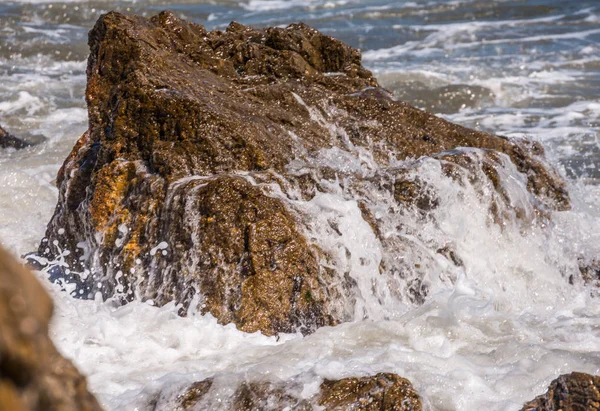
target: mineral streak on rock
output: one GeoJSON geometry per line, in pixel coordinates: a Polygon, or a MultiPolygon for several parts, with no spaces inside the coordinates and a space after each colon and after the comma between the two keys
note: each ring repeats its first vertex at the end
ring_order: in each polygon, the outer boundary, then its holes
{"type": "Polygon", "coordinates": [[[546,393],[525,404],[521,411],[589,411],[600,410],[600,377],[578,372],[574,372],[559,377],[551,383],[546,393]]]}
{"type": "Polygon", "coordinates": [[[101,409],[92,395],[87,391],[85,379],[70,362],[59,354],[48,336],[48,327],[52,312],[52,303],[50,298],[34,276],[5,251],[0,248],[0,410],[15,411],[53,411],[93,411],[101,409]]]}
{"type": "MultiPolygon", "coordinates": [[[[192,304],[216,317],[222,323],[233,323],[246,332],[260,331],[268,335],[297,330],[306,332],[347,319],[335,305],[340,291],[331,284],[353,284],[333,267],[321,264],[329,258],[313,238],[307,238],[299,215],[286,203],[286,185],[298,189],[307,201],[321,189],[320,181],[335,181],[342,172],[309,161],[324,149],[366,149],[382,167],[402,159],[433,155],[461,146],[476,147],[505,153],[526,177],[528,187],[543,208],[566,209],[570,203],[562,181],[543,161],[543,151],[540,145],[508,140],[458,126],[393,99],[361,65],[360,52],[303,24],[257,30],[234,22],[224,31],[207,32],[203,26],[181,20],[168,11],[149,19],[112,12],[101,17],[89,35],[90,56],[88,61],[86,98],[89,112],[89,129],[77,143],[58,174],[59,201],[39,252],[62,267],[60,274],[77,285],[77,294],[89,299],[99,292],[105,297],[117,295],[125,302],[134,298],[151,299],[158,305],[173,300],[183,304],[182,313],[192,304]],[[288,172],[293,161],[305,161],[307,165],[301,173],[288,172]],[[279,185],[279,196],[258,182],[279,185]]],[[[405,202],[416,196],[417,205],[425,209],[437,206],[434,197],[415,193],[419,189],[396,183],[398,202],[405,202]]],[[[422,301],[427,288],[416,281],[413,301],[422,301]]],[[[347,172],[348,180],[357,181],[362,177],[347,172]]],[[[393,181],[381,188],[395,190],[393,181]]]]}
{"type": "Polygon", "coordinates": [[[8,148],[21,149],[30,146],[30,144],[12,135],[0,126],[0,148],[8,148]]]}
{"type": "MultiPolygon", "coordinates": [[[[321,384],[319,392],[311,397],[303,394],[303,386],[295,382],[244,381],[235,387],[232,395],[222,396],[220,392],[210,390],[218,390],[213,379],[208,379],[192,384],[176,397],[175,401],[167,403],[177,411],[184,411],[198,409],[232,409],[240,411],[248,411],[257,410],[272,411],[285,409],[299,411],[309,411],[319,409],[329,411],[354,410],[374,411],[378,410],[391,411],[422,411],[421,399],[408,380],[391,373],[380,373],[375,375],[359,378],[348,378],[337,380],[326,380],[321,384]]],[[[156,404],[163,406],[167,404],[162,397],[156,404]]]]}

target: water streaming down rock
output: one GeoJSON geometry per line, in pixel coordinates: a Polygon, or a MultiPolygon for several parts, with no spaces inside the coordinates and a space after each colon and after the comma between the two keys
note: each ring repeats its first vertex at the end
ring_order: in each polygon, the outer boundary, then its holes
{"type": "Polygon", "coordinates": [[[53,308],[52,301],[38,280],[8,253],[0,247],[0,409],[8,411],[40,411],[49,410],[72,411],[101,411],[100,407],[93,396],[88,392],[85,377],[80,374],[70,361],[66,359],[57,351],[48,335],[48,328],[53,308]]]}
{"type": "Polygon", "coordinates": [[[392,99],[360,63],[360,52],[303,24],[257,30],[233,22],[225,32],[211,31],[165,12],[151,19],[110,13],[102,17],[91,32],[87,92],[90,126],[69,155],[58,175],[59,202],[39,251],[53,279],[60,278],[74,295],[92,299],[97,293],[125,301],[144,299],[162,305],[172,300],[212,314],[222,323],[235,323],[239,330],[272,334],[297,330],[308,333],[319,327],[359,318],[390,318],[423,301],[435,282],[454,282],[461,271],[460,251],[451,237],[420,229],[425,222],[445,221],[440,216],[455,207],[473,207],[484,225],[520,224],[524,229],[548,223],[547,211],[568,209],[570,203],[563,182],[545,162],[540,144],[494,136],[458,126],[392,99]]]}
{"type": "MultiPolygon", "coordinates": [[[[50,286],[56,309],[50,332],[55,345],[87,374],[90,388],[108,410],[132,409],[137,400],[158,390],[171,381],[198,381],[223,372],[266,375],[285,381],[299,373],[314,371],[306,386],[319,385],[321,380],[394,372],[410,379],[423,398],[425,409],[442,410],[488,409],[516,410],[536,395],[545,392],[551,380],[577,369],[593,375],[600,373],[597,298],[588,298],[593,288],[579,284],[579,266],[591,284],[597,283],[593,257],[600,255],[597,235],[599,202],[597,157],[599,55],[597,27],[600,10],[595,0],[573,2],[542,0],[537,2],[418,0],[414,2],[364,1],[250,1],[247,12],[230,0],[210,2],[169,1],[176,12],[211,29],[225,29],[232,19],[251,24],[283,27],[293,21],[303,21],[363,50],[363,62],[394,95],[465,126],[513,136],[529,135],[546,146],[552,164],[565,168],[573,210],[553,213],[546,228],[519,223],[491,224],[473,189],[464,193],[438,172],[436,162],[427,161],[414,173],[429,172],[431,183],[417,205],[427,209],[430,198],[443,205],[418,213],[428,216],[412,222],[407,211],[403,231],[385,231],[389,238],[402,237],[409,248],[403,259],[412,256],[411,248],[421,250],[416,264],[433,261],[423,305],[395,309],[408,311],[397,320],[356,321],[318,330],[310,336],[279,335],[279,339],[240,332],[233,325],[221,326],[210,314],[177,317],[174,304],[154,308],[137,300],[120,307],[112,301],[76,300],[50,286]],[[457,280],[436,280],[445,269],[457,280]],[[263,10],[274,3],[282,8],[272,12],[263,10]],[[423,81],[423,90],[410,84],[412,80],[423,81]],[[394,55],[382,59],[387,50],[394,55]]],[[[153,14],[163,0],[68,1],[18,0],[0,5],[0,84],[2,125],[19,136],[45,135],[46,142],[26,150],[0,150],[0,235],[17,254],[36,248],[52,214],[58,192],[52,180],[76,140],[87,126],[84,93],[87,32],[101,13],[111,9],[153,14]]],[[[397,201],[406,201],[418,186],[400,182],[394,186],[397,201]]],[[[346,223],[363,229],[371,216],[353,211],[346,223]]],[[[355,200],[349,194],[329,193],[332,200],[355,200]]],[[[151,249],[160,255],[165,244],[158,240],[151,249]]],[[[360,255],[378,255],[375,249],[360,255]]]]}
{"type": "Polygon", "coordinates": [[[343,272],[350,285],[344,286],[346,300],[350,300],[345,313],[345,319],[387,319],[404,314],[411,305],[424,303],[430,289],[439,289],[455,283],[464,270],[461,256],[467,253],[461,240],[466,233],[461,233],[461,216],[466,208],[479,225],[492,232],[500,232],[508,225],[515,225],[524,231],[531,230],[537,223],[544,224],[547,219],[533,195],[528,191],[526,178],[518,172],[507,156],[494,151],[469,148],[463,148],[416,160],[398,162],[386,167],[381,167],[371,159],[369,172],[359,178],[344,172],[343,167],[364,167],[365,158],[356,153],[345,152],[344,160],[328,166],[335,167],[340,182],[321,180],[323,192],[306,201],[297,199],[291,203],[297,213],[305,217],[307,234],[329,257],[321,263],[338,274],[343,272]],[[458,225],[454,229],[446,224],[452,221],[458,225]]]}

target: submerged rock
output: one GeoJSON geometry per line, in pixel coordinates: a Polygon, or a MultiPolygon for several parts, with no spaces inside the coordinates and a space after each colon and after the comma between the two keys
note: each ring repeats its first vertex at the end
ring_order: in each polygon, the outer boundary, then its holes
{"type": "Polygon", "coordinates": [[[227,387],[231,392],[227,391],[212,379],[197,382],[186,388],[173,399],[169,396],[161,395],[156,403],[156,409],[167,408],[182,411],[198,409],[233,410],[245,411],[258,410],[272,411],[286,409],[300,411],[308,411],[318,409],[330,411],[353,410],[373,411],[378,410],[393,411],[422,411],[421,399],[408,380],[391,373],[380,373],[375,375],[359,378],[347,378],[339,380],[326,380],[319,386],[319,392],[312,395],[306,394],[302,384],[295,382],[276,382],[262,381],[242,382],[234,387],[227,387]]]}
{"type": "Polygon", "coordinates": [[[100,410],[100,406],[87,390],[85,379],[70,362],[59,354],[48,336],[48,327],[52,312],[52,303],[50,298],[34,276],[5,251],[0,248],[0,410],[23,411],[32,410],[91,411],[100,410]]]}
{"type": "Polygon", "coordinates": [[[570,374],[562,375],[551,383],[546,394],[539,396],[526,404],[521,411],[589,411],[600,410],[600,377],[578,372],[574,372],[570,374]]]}
{"type": "MultiPolygon", "coordinates": [[[[596,288],[600,289],[600,261],[596,259],[592,259],[591,261],[587,261],[583,259],[579,259],[579,270],[584,283],[593,285],[595,290],[596,288]]],[[[571,277],[570,281],[572,282],[575,280],[571,277]]]]}
{"type": "MultiPolygon", "coordinates": [[[[523,174],[527,188],[540,208],[563,209],[570,207],[563,181],[544,163],[541,145],[494,136],[458,126],[393,99],[362,66],[360,52],[303,24],[257,30],[234,22],[224,31],[207,32],[203,26],[181,20],[168,11],[149,19],[112,12],[101,17],[89,35],[88,83],[86,92],[89,114],[89,129],[79,140],[58,174],[59,202],[39,251],[54,268],[51,276],[76,284],[76,295],[86,298],[118,296],[124,303],[136,297],[162,304],[174,300],[182,305],[182,313],[192,307],[248,332],[260,331],[268,335],[299,330],[305,333],[364,314],[355,313],[352,294],[360,281],[348,267],[340,267],[318,235],[311,235],[309,219],[294,204],[310,201],[340,181],[358,191],[367,180],[395,198],[399,208],[415,203],[426,212],[437,206],[433,196],[417,194],[418,188],[362,172],[369,166],[340,165],[351,150],[358,158],[391,170],[404,159],[435,155],[464,145],[502,153],[523,174]]],[[[347,250],[342,253],[351,263],[395,273],[403,281],[409,281],[398,261],[373,262],[347,250]]],[[[370,198],[356,209],[376,232],[379,218],[370,198]]],[[[419,278],[412,278],[408,300],[422,303],[428,288],[419,278]]],[[[389,240],[382,246],[397,251],[405,245],[389,240]]],[[[331,236],[341,235],[340,226],[330,220],[331,236]]],[[[328,208],[323,197],[318,204],[328,208]]]]}
{"type": "Polygon", "coordinates": [[[20,149],[25,148],[31,145],[25,141],[18,138],[12,135],[0,126],[0,148],[9,148],[20,149]]]}

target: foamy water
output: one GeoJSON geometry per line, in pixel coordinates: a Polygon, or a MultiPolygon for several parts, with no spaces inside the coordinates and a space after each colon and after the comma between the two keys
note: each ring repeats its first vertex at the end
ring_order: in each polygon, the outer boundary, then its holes
{"type": "MultiPolygon", "coordinates": [[[[428,410],[518,410],[522,403],[545,391],[549,382],[564,372],[579,371],[600,375],[600,305],[592,290],[577,280],[579,263],[600,256],[600,148],[598,141],[600,106],[600,8],[596,1],[461,1],[419,0],[411,2],[336,0],[268,0],[199,2],[195,1],[71,1],[26,0],[0,3],[0,123],[16,134],[43,143],[19,152],[0,151],[0,240],[17,255],[35,250],[56,205],[55,172],[88,124],[83,96],[85,82],[86,33],[100,13],[113,9],[151,15],[167,7],[210,28],[222,27],[231,20],[257,25],[280,25],[301,20],[364,50],[364,62],[397,97],[464,125],[514,137],[532,137],[545,145],[550,160],[567,179],[573,209],[551,214],[552,222],[534,224],[533,200],[524,188],[524,178],[505,160],[498,165],[509,200],[499,206],[509,213],[518,208],[526,218],[490,222],[489,205],[497,200],[489,186],[460,186],[441,174],[439,158],[412,159],[393,165],[420,177],[439,198],[440,206],[425,220],[414,210],[400,209],[375,186],[350,187],[341,180],[307,203],[289,191],[274,190],[304,222],[307,234],[337,259],[356,281],[352,302],[340,307],[352,321],[335,327],[326,327],[309,336],[284,335],[279,338],[240,333],[233,325],[221,326],[210,315],[179,318],[173,305],[158,308],[138,301],[119,308],[111,302],[74,300],[56,286],[46,282],[57,306],[51,336],[59,348],[88,376],[90,388],[108,410],[149,409],[158,397],[159,409],[170,409],[172,399],[184,385],[215,375],[213,408],[218,408],[218,398],[226,398],[237,380],[261,377],[299,382],[307,398],[317,391],[322,379],[393,372],[411,380],[428,410]],[[368,199],[371,212],[380,218],[386,240],[397,242],[403,251],[389,256],[361,216],[358,199],[368,199]],[[407,279],[426,285],[430,291],[423,304],[412,301],[407,279]],[[382,259],[390,266],[403,268],[408,278],[381,277],[377,269],[382,259]],[[448,245],[463,262],[459,267],[435,250],[448,245]],[[339,233],[328,230],[333,220],[339,233]]],[[[386,176],[394,171],[376,163],[367,151],[348,146],[343,150],[322,151],[312,161],[345,173],[357,172],[367,176],[386,176]]],[[[467,155],[482,156],[475,149],[467,155]]]]}

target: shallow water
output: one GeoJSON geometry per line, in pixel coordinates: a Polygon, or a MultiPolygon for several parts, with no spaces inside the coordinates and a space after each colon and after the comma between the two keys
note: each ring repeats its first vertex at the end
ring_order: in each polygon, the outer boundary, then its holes
{"type": "MultiPolygon", "coordinates": [[[[215,375],[224,382],[218,387],[225,398],[229,382],[259,375],[302,382],[308,396],[323,378],[338,378],[390,371],[410,379],[424,399],[426,408],[437,410],[517,410],[523,402],[545,391],[551,379],[573,370],[600,374],[600,303],[582,283],[568,284],[569,275],[577,273],[579,260],[597,257],[600,246],[600,144],[600,4],[596,1],[532,0],[528,1],[432,0],[400,1],[317,0],[183,1],[68,1],[26,0],[0,3],[0,121],[14,134],[43,143],[20,152],[0,151],[0,240],[18,255],[35,249],[53,212],[57,194],[53,179],[73,144],[87,127],[84,93],[87,32],[101,13],[112,9],[151,16],[164,8],[211,28],[223,28],[232,20],[257,26],[282,25],[301,20],[362,49],[364,63],[399,98],[464,125],[514,137],[524,136],[541,141],[551,162],[567,178],[574,209],[553,213],[550,227],[530,226],[510,219],[503,228],[489,223],[489,198],[468,187],[462,190],[441,177],[438,160],[426,159],[406,164],[434,187],[444,205],[425,223],[409,213],[394,215],[403,221],[403,230],[389,232],[412,245],[404,256],[407,265],[426,262],[429,295],[422,306],[398,303],[382,284],[378,295],[362,294],[360,310],[368,319],[320,329],[312,336],[286,335],[278,339],[240,333],[232,326],[219,326],[211,316],[177,317],[175,306],[157,308],[137,301],[119,309],[108,302],[75,300],[48,283],[57,307],[51,334],[58,347],[88,375],[91,388],[107,409],[146,409],[158,392],[164,391],[161,405],[168,410],[169,392],[186,383],[215,375]],[[451,244],[464,264],[461,269],[432,254],[441,244],[451,244]]],[[[334,240],[318,222],[307,229],[332,251],[347,247],[357,256],[374,261],[385,257],[362,220],[352,193],[340,186],[308,203],[289,202],[300,214],[336,220],[342,235],[334,240]]],[[[323,152],[316,160],[334,167],[359,167],[367,158],[368,172],[377,172],[379,165],[369,162],[368,153],[352,151],[343,154],[323,152]]],[[[513,202],[527,210],[532,201],[519,183],[522,177],[508,165],[502,169],[513,202]]],[[[373,278],[373,272],[348,262],[356,278],[373,278]]],[[[401,295],[407,291],[400,282],[394,289],[401,295]]],[[[371,196],[382,195],[373,188],[364,188],[371,196]]]]}

